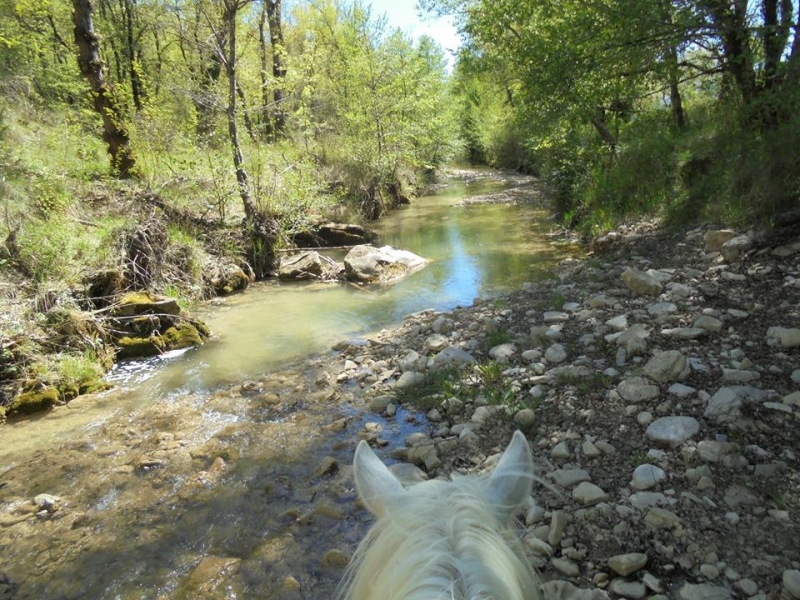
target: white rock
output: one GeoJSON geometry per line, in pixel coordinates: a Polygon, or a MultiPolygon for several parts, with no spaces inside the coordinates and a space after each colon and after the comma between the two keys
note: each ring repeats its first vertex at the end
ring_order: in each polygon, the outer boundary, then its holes
{"type": "Polygon", "coordinates": [[[753,244],[753,239],[746,235],[741,235],[730,239],[723,244],[720,250],[725,261],[729,263],[735,261],[745,252],[752,248],[753,244]]]}
{"type": "Polygon", "coordinates": [[[667,392],[672,395],[676,396],[680,398],[688,398],[696,393],[696,389],[692,387],[679,383],[674,383],[668,388],[667,392]]]}
{"type": "Polygon", "coordinates": [[[736,445],[728,442],[712,440],[703,440],[697,444],[697,454],[703,462],[714,463],[719,463],[724,456],[736,453],[736,445]]]}
{"type": "Polygon", "coordinates": [[[789,598],[796,599],[800,599],[800,570],[790,569],[792,570],[785,570],[782,575],[782,580],[783,590],[785,591],[789,598]]]}
{"type": "Polygon", "coordinates": [[[428,351],[434,352],[438,352],[442,350],[449,345],[449,341],[444,335],[440,334],[433,334],[427,338],[425,342],[425,346],[428,351]]]}
{"type": "Polygon", "coordinates": [[[617,388],[619,395],[626,401],[634,404],[654,399],[659,397],[660,393],[659,387],[650,383],[646,379],[639,377],[634,377],[625,380],[620,383],[617,388]]]}
{"type": "Polygon", "coordinates": [[[637,581],[627,581],[623,579],[614,579],[609,586],[609,592],[618,596],[632,600],[641,600],[647,595],[647,591],[644,585],[637,581]]]}
{"type": "Polygon", "coordinates": [[[570,582],[565,580],[555,580],[543,583],[541,587],[542,591],[542,598],[549,600],[608,600],[609,596],[605,591],[598,589],[583,589],[579,588],[570,582]]]}
{"type": "Polygon", "coordinates": [[[723,323],[718,319],[707,315],[703,315],[694,320],[693,327],[716,333],[721,331],[723,327],[723,323]]]}
{"type": "Polygon", "coordinates": [[[545,353],[544,357],[548,364],[559,364],[567,360],[568,357],[566,349],[562,344],[554,344],[549,347],[545,353]]]}
{"type": "Polygon", "coordinates": [[[734,369],[722,368],[723,373],[722,382],[728,384],[735,384],[748,383],[756,380],[760,378],[760,373],[757,371],[738,369],[734,369]]]}
{"type": "Polygon", "coordinates": [[[492,347],[489,352],[489,356],[499,363],[507,363],[512,356],[516,354],[517,350],[516,346],[510,342],[492,347]]]}
{"type": "Polygon", "coordinates": [[[562,441],[557,444],[551,451],[551,457],[556,458],[569,458],[571,455],[569,448],[566,442],[562,441]]]}
{"type": "Polygon", "coordinates": [[[677,328],[669,328],[661,330],[661,334],[670,338],[682,340],[690,340],[699,338],[705,336],[708,332],[704,329],[696,327],[687,328],[685,327],[681,327],[677,328]]]}
{"type": "Polygon", "coordinates": [[[547,474],[546,477],[554,482],[558,486],[566,488],[572,487],[584,481],[591,481],[591,477],[588,472],[582,469],[558,469],[547,474]]]}
{"type": "Polygon", "coordinates": [[[608,494],[598,486],[589,482],[583,482],[573,489],[572,494],[573,499],[584,505],[590,505],[607,501],[609,498],[608,494]]]}
{"type": "Polygon", "coordinates": [[[782,401],[785,405],[794,406],[800,408],[800,391],[794,392],[783,397],[782,401]]]}
{"type": "Polygon", "coordinates": [[[612,318],[606,321],[605,324],[614,330],[620,332],[625,331],[628,327],[628,321],[627,316],[623,314],[612,318]]]}
{"type": "Polygon", "coordinates": [[[412,371],[407,371],[402,374],[394,384],[395,389],[401,390],[410,388],[418,385],[422,385],[425,381],[425,374],[420,372],[412,371]]]}
{"type": "Polygon", "coordinates": [[[800,346],[800,329],[794,328],[774,327],[770,327],[767,333],[767,337],[778,341],[783,348],[790,348],[800,346]]]}
{"type": "Polygon", "coordinates": [[[664,470],[652,464],[641,464],[634,470],[631,485],[635,489],[640,491],[649,489],[655,486],[666,478],[666,474],[664,470]]]}
{"type": "Polygon", "coordinates": [[[670,302],[662,302],[654,304],[647,307],[648,314],[654,317],[657,317],[677,312],[678,308],[674,303],[670,302]]]}
{"type": "Polygon", "coordinates": [[[688,364],[685,357],[680,351],[674,350],[662,352],[652,357],[644,366],[644,372],[646,376],[655,381],[661,383],[665,383],[677,380],[688,364]]]}
{"type": "Polygon", "coordinates": [[[476,363],[476,359],[471,354],[460,348],[453,346],[448,346],[439,352],[433,359],[432,364],[432,368],[436,370],[452,367],[457,368],[476,363]]]}
{"type": "Polygon", "coordinates": [[[546,311],[543,315],[543,319],[544,323],[548,324],[555,323],[560,323],[565,322],[569,320],[569,314],[564,312],[558,311],[546,311]]]}
{"type": "Polygon", "coordinates": [[[672,448],[676,448],[680,446],[699,432],[700,428],[699,422],[692,417],[686,416],[666,416],[658,419],[650,424],[645,433],[648,438],[657,443],[672,448]]]}
{"type": "Polygon", "coordinates": [[[741,413],[742,400],[735,390],[727,387],[723,387],[716,392],[709,400],[704,412],[704,417],[720,422],[727,422],[735,420],[741,413]]]}
{"type": "Polygon", "coordinates": [[[642,569],[647,563],[648,559],[647,555],[642,553],[630,553],[613,556],[609,559],[608,564],[612,571],[624,577],[642,569]]]}
{"type": "Polygon", "coordinates": [[[630,268],[627,268],[622,275],[623,281],[627,287],[637,295],[657,295],[661,293],[662,289],[662,284],[657,281],[651,274],[630,268]]]}
{"type": "Polygon", "coordinates": [[[691,295],[692,291],[689,287],[683,284],[675,282],[672,282],[666,285],[670,296],[675,299],[683,299],[687,298],[691,295]]]}
{"type": "Polygon", "coordinates": [[[686,583],[677,591],[677,600],[731,600],[731,594],[726,588],[709,584],[696,584],[686,583]]]}
{"type": "Polygon", "coordinates": [[[725,230],[717,230],[709,231],[704,235],[705,247],[705,252],[720,252],[723,244],[736,236],[735,231],[727,229],[725,230]]]}

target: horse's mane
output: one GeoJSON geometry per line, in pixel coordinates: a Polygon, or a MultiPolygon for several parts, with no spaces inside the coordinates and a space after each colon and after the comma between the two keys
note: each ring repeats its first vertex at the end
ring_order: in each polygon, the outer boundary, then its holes
{"type": "Polygon", "coordinates": [[[339,598],[349,600],[526,600],[538,598],[539,583],[535,573],[526,559],[515,531],[501,523],[487,498],[480,478],[462,475],[451,482],[436,480],[416,484],[404,493],[386,499],[387,512],[373,526],[356,551],[340,588],[339,598]]]}

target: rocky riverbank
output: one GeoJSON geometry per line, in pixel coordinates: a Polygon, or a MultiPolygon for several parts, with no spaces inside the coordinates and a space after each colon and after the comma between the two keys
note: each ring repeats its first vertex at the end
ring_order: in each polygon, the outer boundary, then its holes
{"type": "MultiPolygon", "coordinates": [[[[400,399],[427,411],[428,435],[415,434],[389,455],[418,465],[421,477],[474,469],[506,444],[514,427],[525,429],[543,478],[525,519],[525,543],[546,584],[548,598],[740,598],[800,598],[800,435],[800,241],[778,231],[766,238],[700,229],[672,235],[643,227],[601,237],[591,258],[564,263],[555,280],[530,286],[509,297],[444,314],[424,313],[410,316],[398,330],[382,334],[366,346],[358,344],[341,347],[348,359],[337,380],[361,382],[373,411],[391,416],[400,399]]],[[[368,424],[362,435],[378,446],[384,445],[379,428],[368,424]]]]}
{"type": "MultiPolygon", "coordinates": [[[[71,442],[26,456],[19,454],[0,476],[0,544],[6,558],[0,580],[0,598],[87,597],[115,594],[128,599],[330,598],[347,561],[369,524],[367,512],[356,506],[350,464],[357,440],[367,438],[409,480],[483,470],[520,427],[528,436],[541,477],[522,522],[525,545],[545,582],[546,598],[800,598],[800,495],[798,425],[800,410],[800,241],[780,230],[765,238],[703,229],[671,234],[642,225],[600,238],[588,258],[563,262],[551,280],[525,286],[517,293],[443,313],[427,311],[408,316],[399,327],[337,345],[333,352],[209,396],[191,393],[161,398],[150,405],[86,427],[71,442]]],[[[73,404],[57,409],[49,420],[69,413],[73,404]]]]}

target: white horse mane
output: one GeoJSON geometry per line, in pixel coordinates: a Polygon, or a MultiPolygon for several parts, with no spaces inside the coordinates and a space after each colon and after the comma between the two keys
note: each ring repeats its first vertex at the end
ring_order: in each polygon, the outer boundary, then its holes
{"type": "Polygon", "coordinates": [[[360,498],[378,519],[359,546],[342,583],[339,598],[350,600],[539,600],[539,580],[526,558],[511,520],[514,512],[528,497],[533,476],[530,449],[523,435],[518,431],[490,477],[460,476],[451,481],[432,480],[418,483],[406,490],[364,442],[360,443],[354,462],[354,474],[360,498]]]}

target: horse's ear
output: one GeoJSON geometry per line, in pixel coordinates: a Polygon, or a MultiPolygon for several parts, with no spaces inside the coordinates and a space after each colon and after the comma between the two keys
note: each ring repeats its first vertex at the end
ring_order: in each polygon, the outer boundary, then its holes
{"type": "Polygon", "coordinates": [[[400,482],[379,459],[370,448],[367,442],[362,440],[356,450],[354,460],[354,478],[359,496],[370,511],[378,517],[385,515],[386,511],[387,498],[392,495],[402,494],[405,490],[400,482]]]}
{"type": "Polygon", "coordinates": [[[529,495],[534,477],[533,462],[529,445],[525,437],[520,431],[516,431],[509,445],[501,457],[486,484],[489,499],[502,521],[507,521],[513,514],[518,507],[526,501],[529,495]]]}

